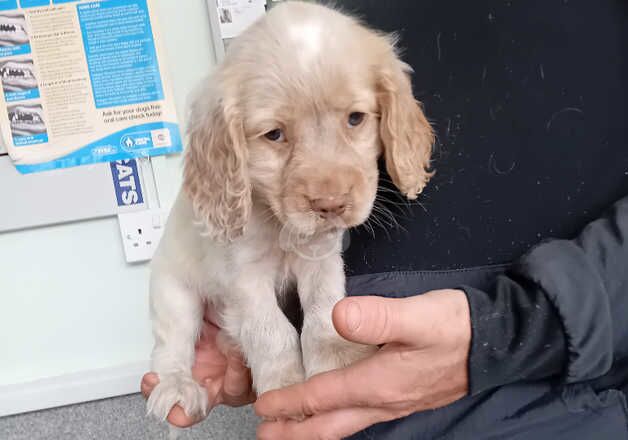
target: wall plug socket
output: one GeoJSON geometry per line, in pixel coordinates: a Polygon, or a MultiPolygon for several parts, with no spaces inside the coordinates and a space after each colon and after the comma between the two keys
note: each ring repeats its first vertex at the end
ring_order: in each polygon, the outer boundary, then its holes
{"type": "Polygon", "coordinates": [[[124,249],[127,262],[132,263],[142,262],[151,260],[161,238],[165,226],[166,214],[163,210],[145,210],[136,212],[122,213],[118,215],[119,225],[124,249]]]}

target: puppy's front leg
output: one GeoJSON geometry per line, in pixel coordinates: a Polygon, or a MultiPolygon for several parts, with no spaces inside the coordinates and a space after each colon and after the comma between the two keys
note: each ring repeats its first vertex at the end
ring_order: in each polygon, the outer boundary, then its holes
{"type": "Polygon", "coordinates": [[[316,374],[344,367],[375,352],[377,347],[353,343],[342,338],[336,331],[332,322],[332,312],[334,305],[344,297],[345,285],[345,278],[342,259],[339,254],[334,254],[323,259],[317,260],[298,259],[295,263],[293,269],[297,277],[299,295],[304,314],[304,320],[301,338],[304,365],[307,379],[316,374]]]}
{"type": "Polygon", "coordinates": [[[198,337],[203,315],[203,304],[199,294],[186,286],[175,276],[164,270],[154,269],[151,274],[150,289],[150,302],[155,344],[152,355],[152,370],[159,375],[160,382],[153,390],[147,402],[147,412],[164,421],[172,407],[179,402],[189,417],[204,416],[207,411],[207,391],[192,378],[192,371],[195,355],[195,344],[198,337]]]}
{"type": "MultiPolygon", "coordinates": [[[[237,286],[231,291],[229,300],[225,302],[225,308],[222,318],[223,331],[238,343],[247,361],[252,373],[253,385],[258,395],[270,390],[280,388],[304,381],[304,374],[298,332],[286,317],[277,302],[273,279],[258,278],[238,281],[237,286]]],[[[266,273],[275,274],[274,270],[266,273]]]]}

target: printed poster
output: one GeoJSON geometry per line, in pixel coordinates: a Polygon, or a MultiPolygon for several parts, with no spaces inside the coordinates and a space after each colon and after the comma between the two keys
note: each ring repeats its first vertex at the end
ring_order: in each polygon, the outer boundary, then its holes
{"type": "Polygon", "coordinates": [[[182,150],[182,141],[173,98],[166,72],[163,68],[164,58],[152,0],[0,0],[0,127],[5,145],[18,171],[28,173],[88,164],[175,153],[182,150]]]}

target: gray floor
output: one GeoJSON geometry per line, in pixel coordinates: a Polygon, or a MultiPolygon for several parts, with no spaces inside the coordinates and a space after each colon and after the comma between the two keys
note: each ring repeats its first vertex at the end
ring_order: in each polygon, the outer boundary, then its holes
{"type": "MultiPolygon", "coordinates": [[[[0,418],[0,440],[163,440],[169,440],[169,429],[166,425],[145,417],[145,404],[141,395],[131,395],[118,398],[104,400],[15,416],[0,418]]],[[[239,440],[254,439],[257,419],[250,407],[235,409],[220,407],[215,409],[203,423],[192,428],[180,431],[177,440],[239,440]]]]}

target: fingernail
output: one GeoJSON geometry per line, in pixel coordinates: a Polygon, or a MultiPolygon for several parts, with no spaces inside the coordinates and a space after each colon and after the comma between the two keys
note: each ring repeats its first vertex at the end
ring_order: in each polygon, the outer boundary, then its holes
{"type": "Polygon", "coordinates": [[[351,301],[346,308],[345,317],[348,328],[352,333],[359,327],[361,319],[361,310],[359,304],[355,301],[351,301]]]}

